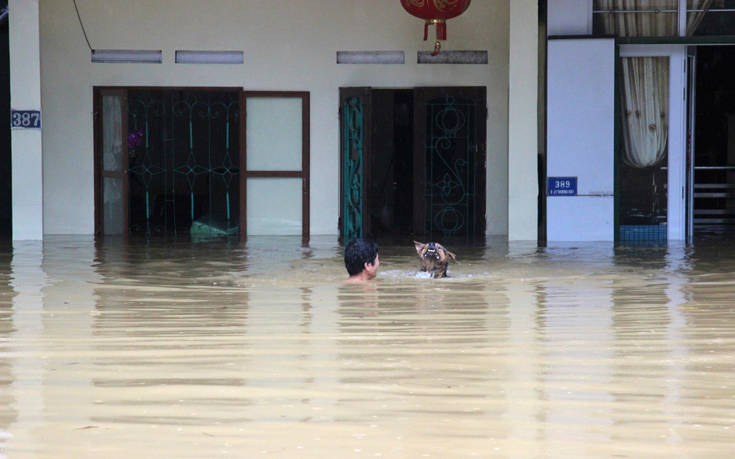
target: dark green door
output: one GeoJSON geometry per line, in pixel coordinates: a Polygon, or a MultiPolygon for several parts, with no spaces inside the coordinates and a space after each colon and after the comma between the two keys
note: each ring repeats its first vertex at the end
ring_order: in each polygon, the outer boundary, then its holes
{"type": "Polygon", "coordinates": [[[369,223],[366,208],[365,180],[369,175],[368,167],[369,163],[371,112],[370,95],[370,88],[364,87],[355,88],[340,88],[340,146],[341,172],[340,176],[341,192],[340,227],[340,239],[343,245],[358,237],[363,237],[365,230],[369,223]]]}

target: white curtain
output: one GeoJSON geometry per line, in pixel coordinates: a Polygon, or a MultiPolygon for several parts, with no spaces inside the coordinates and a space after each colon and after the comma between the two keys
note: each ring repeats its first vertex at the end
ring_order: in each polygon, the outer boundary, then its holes
{"type": "MultiPolygon", "coordinates": [[[[669,64],[667,57],[636,57],[622,59],[623,83],[623,110],[624,162],[630,166],[638,168],[653,166],[661,162],[667,153],[668,133],[668,108],[669,64]]],[[[624,37],[677,36],[677,13],[615,13],[620,10],[631,11],[666,9],[677,9],[677,0],[670,0],[666,2],[651,0],[596,0],[596,10],[609,11],[601,16],[606,33],[624,37]]]]}
{"type": "MultiPolygon", "coordinates": [[[[624,37],[647,36],[678,36],[678,26],[677,13],[620,13],[615,11],[645,11],[666,10],[673,11],[678,9],[677,0],[595,0],[595,11],[606,11],[601,16],[606,33],[624,37]]],[[[692,36],[711,7],[715,0],[687,0],[687,15],[686,36],[692,36]]],[[[716,6],[724,6],[722,0],[717,0],[716,6]]]]}
{"type": "Polygon", "coordinates": [[[665,57],[630,57],[622,58],[624,111],[623,116],[624,152],[623,158],[625,163],[632,167],[643,168],[658,164],[666,156],[668,137],[669,58],[665,57]]]}
{"type": "Polygon", "coordinates": [[[605,33],[621,37],[653,37],[678,36],[677,15],[678,0],[595,0],[595,11],[606,11],[600,15],[604,26],[605,33]],[[657,10],[666,10],[675,12],[641,13],[623,13],[617,11],[654,11],[657,10]]]}

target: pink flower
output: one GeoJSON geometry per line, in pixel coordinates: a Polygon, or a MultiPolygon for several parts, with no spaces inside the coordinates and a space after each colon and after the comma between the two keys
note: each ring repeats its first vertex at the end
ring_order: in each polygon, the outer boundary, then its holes
{"type": "Polygon", "coordinates": [[[127,137],[128,143],[128,150],[131,151],[138,147],[138,146],[142,145],[143,141],[144,132],[142,128],[135,131],[129,132],[127,137]]]}

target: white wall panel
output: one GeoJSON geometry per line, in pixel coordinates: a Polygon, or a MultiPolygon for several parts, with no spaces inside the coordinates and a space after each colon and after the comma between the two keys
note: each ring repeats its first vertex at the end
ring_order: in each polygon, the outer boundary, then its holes
{"type": "Polygon", "coordinates": [[[547,6],[547,33],[549,36],[560,35],[588,35],[592,33],[592,22],[593,0],[550,0],[547,6]]]}
{"type": "Polygon", "coordinates": [[[577,196],[575,197],[547,197],[547,241],[552,242],[577,241],[614,241],[614,196],[577,196]]]}
{"type": "Polygon", "coordinates": [[[547,147],[547,177],[577,177],[577,196],[547,196],[547,237],[548,241],[602,240],[611,241],[614,237],[613,199],[614,185],[614,67],[615,51],[613,39],[561,39],[548,42],[547,147]]]}

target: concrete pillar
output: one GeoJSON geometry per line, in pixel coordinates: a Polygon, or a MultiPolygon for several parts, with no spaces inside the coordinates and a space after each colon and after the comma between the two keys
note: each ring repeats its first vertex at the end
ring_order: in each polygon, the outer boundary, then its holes
{"type": "Polygon", "coordinates": [[[538,169],[538,117],[538,0],[511,0],[510,4],[509,89],[508,180],[509,205],[508,212],[508,240],[538,240],[538,169]]]}
{"type": "MultiPolygon", "coordinates": [[[[41,129],[13,129],[11,133],[12,187],[12,240],[41,240],[43,236],[43,205],[42,136],[41,129]]],[[[40,45],[39,22],[39,0],[9,0],[10,81],[11,97],[11,108],[18,110],[41,110],[40,45]]]]}

